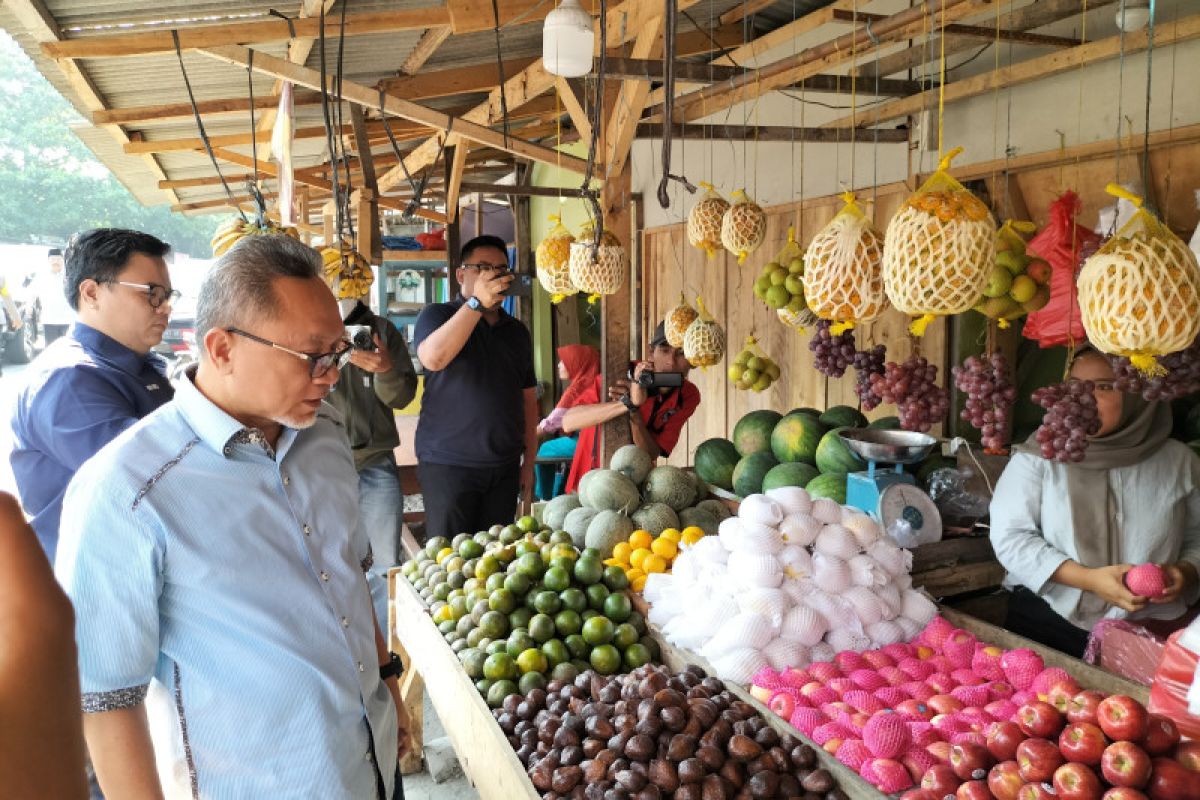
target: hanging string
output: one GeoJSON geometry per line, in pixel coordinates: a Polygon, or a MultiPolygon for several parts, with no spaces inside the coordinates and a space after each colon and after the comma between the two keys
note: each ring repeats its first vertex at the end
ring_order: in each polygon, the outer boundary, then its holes
{"type": "MultiPolygon", "coordinates": [[[[856,81],[857,77],[857,36],[853,36],[851,40],[851,62],[850,77],[851,99],[850,158],[850,187],[852,191],[856,188],[856,137],[857,123],[856,119],[857,109],[856,81]]],[[[857,31],[857,0],[852,1],[852,27],[857,31]]]]}
{"type": "MultiPolygon", "coordinates": [[[[590,190],[594,172],[598,141],[602,124],[602,116],[605,76],[607,65],[607,0],[599,0],[599,55],[592,111],[592,135],[590,139],[584,178],[580,190],[590,190]]],[[[594,223],[591,256],[594,260],[597,256],[603,231],[603,214],[595,195],[587,197],[594,223]]]]}
{"type": "MultiPolygon", "coordinates": [[[[510,132],[509,125],[509,113],[507,101],[507,89],[500,37],[500,21],[497,0],[491,0],[494,24],[494,32],[497,66],[498,72],[503,135],[505,147],[509,147],[510,132]]],[[[343,11],[348,3],[343,2],[343,11]]]]}
{"type": "MultiPolygon", "coordinates": [[[[1080,60],[1077,71],[1079,77],[1078,86],[1076,142],[1082,142],[1082,124],[1084,97],[1084,60],[1080,60]]],[[[1080,47],[1087,43],[1087,32],[1088,0],[1083,0],[1081,16],[1081,28],[1080,47]]],[[[1077,185],[1080,179],[1079,170],[1081,160],[1080,156],[1078,152],[1074,161],[1075,169],[1075,181],[1077,185]]]]}
{"type": "MultiPolygon", "coordinates": [[[[874,48],[874,92],[877,100],[880,96],[880,62],[881,42],[873,31],[872,26],[873,20],[868,20],[866,27],[866,33],[874,48]]],[[[879,184],[878,172],[879,160],[879,125],[875,125],[871,128],[873,132],[873,160],[872,219],[878,207],[877,203],[879,184]]]]}
{"type": "MultiPolygon", "coordinates": [[[[1173,142],[1175,85],[1176,71],[1176,57],[1180,47],[1176,46],[1171,48],[1172,55],[1168,115],[1168,137],[1166,149],[1167,157],[1167,165],[1163,197],[1170,197],[1173,176],[1172,172],[1174,151],[1173,142]]],[[[1161,210],[1164,223],[1170,228],[1171,203],[1166,203],[1165,208],[1161,210]]],[[[1179,8],[1176,6],[1173,25],[1177,25],[1178,21],[1179,8]]]]}
{"type": "Polygon", "coordinates": [[[945,8],[943,3],[940,25],[939,41],[940,47],[939,72],[938,113],[938,149],[939,161],[944,157],[944,145],[943,141],[944,129],[944,117],[946,70],[945,41],[945,8]]]}
{"type": "MultiPolygon", "coordinates": [[[[333,133],[333,122],[330,111],[328,85],[329,83],[326,59],[325,24],[325,7],[322,2],[320,13],[320,20],[318,41],[319,53],[319,65],[321,76],[321,97],[322,113],[326,134],[326,146],[330,154],[331,170],[331,185],[335,216],[335,234],[340,238],[342,231],[342,206],[340,202],[340,179],[333,133]]],[[[333,242],[325,242],[327,247],[338,246],[333,242]]]]}
{"type": "MultiPolygon", "coordinates": [[[[1125,31],[1123,26],[1117,26],[1120,27],[1119,42],[1118,98],[1115,140],[1116,144],[1116,152],[1115,167],[1116,177],[1115,182],[1119,185],[1121,181],[1122,131],[1123,111],[1123,82],[1125,67],[1125,31]]],[[[1125,12],[1126,0],[1120,0],[1118,17],[1123,19],[1125,12]]]]}
{"type": "Polygon", "coordinates": [[[253,83],[253,71],[254,49],[248,49],[247,71],[249,94],[249,105],[252,158],[252,171],[248,184],[248,190],[253,199],[256,211],[256,222],[261,229],[267,226],[265,198],[264,200],[258,181],[259,171],[257,153],[254,88],[253,83]]]}
{"type": "Polygon", "coordinates": [[[353,190],[353,184],[349,161],[342,132],[344,128],[344,103],[342,90],[344,71],[344,47],[346,39],[346,14],[349,3],[343,3],[340,10],[339,35],[335,80],[337,103],[334,110],[335,128],[335,141],[345,173],[346,186],[342,196],[343,209],[342,214],[342,221],[348,234],[352,249],[357,249],[357,240],[352,216],[350,212],[350,200],[353,190]]]}
{"type": "Polygon", "coordinates": [[[1142,176],[1143,194],[1148,197],[1150,196],[1150,134],[1152,83],[1152,66],[1153,62],[1156,0],[1150,0],[1150,15],[1147,32],[1147,56],[1145,110],[1143,140],[1142,176]]]}

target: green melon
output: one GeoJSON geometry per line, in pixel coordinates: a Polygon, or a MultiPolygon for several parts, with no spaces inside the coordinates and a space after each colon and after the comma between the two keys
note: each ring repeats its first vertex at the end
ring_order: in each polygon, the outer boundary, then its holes
{"type": "Polygon", "coordinates": [[[591,507],[588,497],[588,487],[600,470],[592,469],[584,474],[581,478],[577,487],[577,493],[582,505],[586,507],[591,507]]]}
{"type": "Polygon", "coordinates": [[[626,541],[635,529],[633,521],[627,516],[616,511],[604,510],[596,514],[588,525],[585,536],[584,547],[597,549],[602,559],[609,558],[615,545],[622,541],[626,541]]]}
{"type": "Polygon", "coordinates": [[[868,422],[865,416],[859,412],[856,408],[844,405],[838,405],[827,409],[819,418],[821,422],[829,428],[840,427],[861,428],[867,426],[868,422]]]}
{"type": "Polygon", "coordinates": [[[704,441],[697,447],[694,457],[694,468],[697,475],[709,484],[728,491],[732,491],[732,474],[740,456],[733,443],[726,439],[715,438],[704,441]]]}
{"type": "Polygon", "coordinates": [[[843,473],[824,473],[811,480],[805,488],[813,498],[829,498],[840,504],[846,504],[846,486],[847,476],[843,473]]]}
{"type": "Polygon", "coordinates": [[[779,463],[770,451],[752,453],[742,458],[735,468],[733,478],[734,493],[741,497],[744,497],[761,492],[763,480],[768,472],[779,463]]]}
{"type": "Polygon", "coordinates": [[[646,530],[656,536],[666,529],[671,528],[679,529],[679,518],[674,510],[664,503],[647,503],[631,515],[636,529],[646,530]]]}
{"type": "Polygon", "coordinates": [[[782,463],[774,467],[764,476],[762,484],[762,491],[767,491],[776,488],[794,486],[803,488],[814,478],[820,474],[818,469],[811,464],[795,462],[797,463],[782,463]]]}
{"type": "Polygon", "coordinates": [[[680,514],[680,530],[693,526],[702,529],[706,535],[716,535],[718,531],[719,519],[708,511],[698,507],[694,507],[683,510],[680,514]]]}
{"type": "Polygon", "coordinates": [[[589,472],[590,478],[586,487],[586,496],[582,498],[583,504],[598,510],[609,510],[630,513],[640,505],[641,500],[637,485],[629,478],[617,471],[599,469],[589,472]]]}
{"type": "Polygon", "coordinates": [[[792,410],[790,413],[806,413],[819,418],[823,412],[819,409],[811,407],[801,407],[792,410]]]}
{"type": "Polygon", "coordinates": [[[744,457],[757,452],[769,452],[771,448],[771,435],[775,427],[782,418],[778,412],[767,410],[760,410],[751,412],[742,417],[736,424],[733,431],[732,441],[739,454],[744,457]]]}
{"type": "Polygon", "coordinates": [[[566,514],[562,529],[566,531],[570,536],[573,544],[580,549],[584,549],[588,527],[592,520],[599,512],[584,505],[566,514]]]}
{"type": "Polygon", "coordinates": [[[895,416],[885,416],[872,421],[866,426],[870,429],[887,430],[901,430],[899,418],[895,416]]]}
{"type": "Polygon", "coordinates": [[[817,467],[823,473],[847,473],[861,470],[866,466],[849,448],[838,434],[847,427],[837,427],[824,434],[818,446],[815,461],[817,467]]]}
{"type": "Polygon", "coordinates": [[[707,484],[696,474],[694,470],[684,470],[684,474],[691,480],[695,492],[695,496],[693,500],[693,504],[698,502],[708,497],[709,491],[707,484]]]}
{"type": "Polygon", "coordinates": [[[634,484],[639,485],[643,482],[653,465],[653,460],[650,455],[636,445],[630,444],[619,448],[611,459],[610,468],[630,479],[634,484]]]}
{"type": "Polygon", "coordinates": [[[697,504],[696,508],[707,511],[715,517],[719,522],[731,516],[732,512],[723,502],[717,499],[707,499],[697,504]]]}
{"type": "Polygon", "coordinates": [[[687,476],[683,470],[669,465],[662,465],[652,469],[647,476],[643,493],[645,502],[650,503],[657,502],[664,503],[676,511],[689,507],[695,501],[695,488],[692,479],[687,476]]]}
{"type": "Polygon", "coordinates": [[[780,463],[802,462],[814,465],[816,452],[822,436],[829,429],[815,417],[805,412],[791,412],[777,423],[771,435],[771,451],[780,463]]]}
{"type": "Polygon", "coordinates": [[[571,511],[581,507],[581,502],[577,494],[563,494],[548,501],[542,511],[542,520],[544,525],[553,530],[563,530],[566,517],[571,511]]]}

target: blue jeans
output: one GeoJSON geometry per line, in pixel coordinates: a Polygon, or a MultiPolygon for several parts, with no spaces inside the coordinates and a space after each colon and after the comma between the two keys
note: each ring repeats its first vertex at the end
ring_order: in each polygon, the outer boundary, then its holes
{"type": "Polygon", "coordinates": [[[373,603],[381,629],[387,639],[387,572],[401,562],[401,548],[400,539],[403,520],[403,497],[395,464],[390,460],[365,467],[359,473],[359,532],[367,536],[371,545],[373,564],[367,576],[373,603]]]}
{"type": "MultiPolygon", "coordinates": [[[[566,475],[569,469],[559,475],[558,465],[540,464],[535,466],[537,499],[545,501],[552,499],[562,493],[566,480],[566,475]]],[[[539,448],[536,455],[540,458],[573,458],[578,440],[571,436],[561,436],[545,441],[539,448]]]]}

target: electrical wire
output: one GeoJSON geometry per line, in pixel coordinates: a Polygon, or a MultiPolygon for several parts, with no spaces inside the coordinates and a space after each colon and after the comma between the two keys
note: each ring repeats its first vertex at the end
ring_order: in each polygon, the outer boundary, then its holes
{"type": "Polygon", "coordinates": [[[502,119],[502,125],[505,148],[509,147],[510,133],[509,113],[507,99],[506,79],[500,40],[500,24],[497,0],[491,0],[494,24],[493,30],[494,34],[499,84],[500,100],[502,119]]]}

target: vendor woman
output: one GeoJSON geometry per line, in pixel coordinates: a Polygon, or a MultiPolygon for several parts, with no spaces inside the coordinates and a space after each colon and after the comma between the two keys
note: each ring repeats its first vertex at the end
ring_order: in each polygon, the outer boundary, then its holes
{"type": "Polygon", "coordinates": [[[1005,628],[1079,658],[1084,653],[1091,628],[1102,618],[1174,620],[1200,595],[1200,460],[1186,445],[1168,438],[1173,424],[1168,404],[1146,402],[1140,395],[1124,394],[1114,388],[1114,375],[1108,359],[1089,347],[1076,356],[1071,371],[1072,378],[1094,381],[1100,429],[1089,441],[1083,462],[1067,464],[1043,458],[1035,439],[1017,447],[997,485],[991,505],[991,540],[997,557],[1008,572],[1006,586],[1012,590],[1005,628]],[[1160,564],[1168,575],[1166,594],[1154,600],[1132,594],[1122,580],[1132,566],[1150,562],[1160,564]]]}

